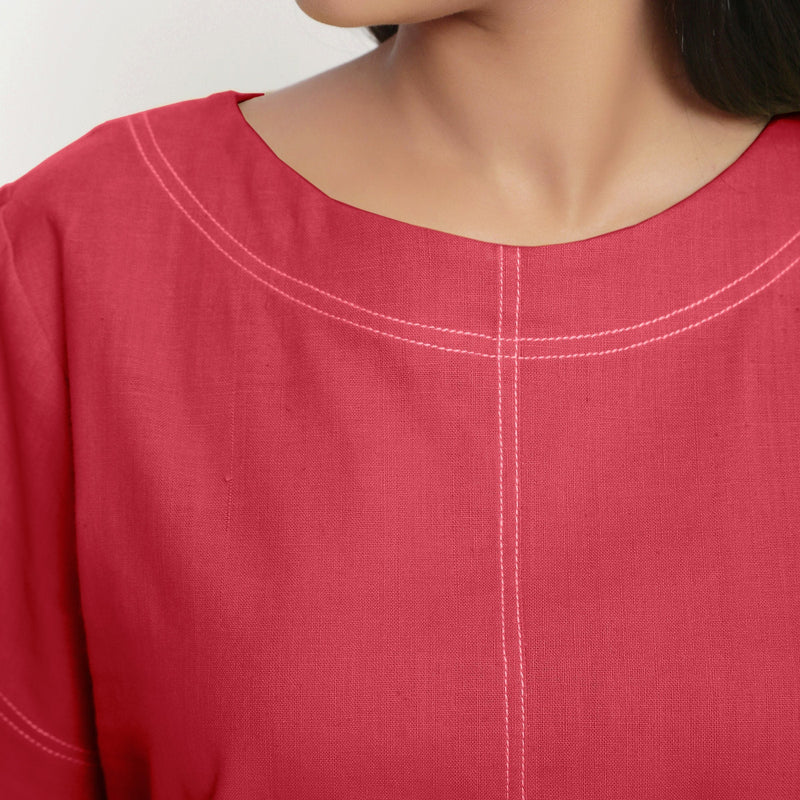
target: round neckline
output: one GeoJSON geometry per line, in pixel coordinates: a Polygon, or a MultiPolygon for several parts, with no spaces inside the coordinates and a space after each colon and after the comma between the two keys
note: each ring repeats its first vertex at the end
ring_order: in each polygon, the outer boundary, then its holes
{"type": "Polygon", "coordinates": [[[588,237],[563,242],[523,245],[485,240],[405,221],[357,206],[329,195],[279,156],[243,115],[239,106],[240,102],[267,94],[268,92],[243,93],[232,90],[229,97],[233,104],[227,108],[236,116],[236,126],[243,126],[249,132],[248,137],[256,137],[256,145],[282,170],[319,200],[336,206],[357,219],[380,223],[401,233],[413,233],[437,239],[443,242],[447,240],[474,248],[495,249],[500,247],[520,250],[522,254],[553,253],[576,248],[582,248],[608,244],[616,244],[624,237],[645,235],[657,226],[668,225],[681,214],[691,214],[693,207],[705,203],[708,196],[720,191],[726,182],[739,172],[746,169],[750,161],[766,141],[780,115],[773,115],[750,143],[737,158],[704,184],[663,210],[632,224],[588,237]]]}
{"type": "Polygon", "coordinates": [[[798,114],[774,115],[737,159],[700,188],[663,211],[631,225],[579,240],[536,245],[517,245],[481,240],[399,220],[332,198],[280,158],[245,119],[237,103],[266,93],[227,90],[196,101],[162,107],[129,118],[131,131],[147,165],[174,204],[232,266],[259,282],[272,303],[290,303],[296,314],[310,315],[390,340],[467,357],[537,360],[611,356],[664,342],[692,346],[693,330],[708,324],[738,324],[727,312],[753,302],[791,267],[800,239],[795,226],[800,198],[790,191],[792,172],[800,156],[797,146],[798,114]]]}

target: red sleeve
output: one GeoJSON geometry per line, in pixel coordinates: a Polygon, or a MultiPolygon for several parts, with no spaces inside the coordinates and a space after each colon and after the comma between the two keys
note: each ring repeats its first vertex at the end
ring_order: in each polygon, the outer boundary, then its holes
{"type": "Polygon", "coordinates": [[[10,183],[0,188],[0,796],[5,800],[78,800],[92,800],[105,796],[97,746],[91,681],[81,609],[77,563],[69,400],[69,381],[64,354],[63,321],[55,311],[60,293],[59,246],[48,216],[14,201],[10,183]]]}

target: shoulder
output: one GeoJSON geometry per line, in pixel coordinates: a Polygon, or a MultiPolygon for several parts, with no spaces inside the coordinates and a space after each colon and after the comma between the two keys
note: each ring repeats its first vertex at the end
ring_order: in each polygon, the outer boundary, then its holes
{"type": "Polygon", "coordinates": [[[82,214],[96,205],[107,209],[124,207],[131,202],[132,196],[148,187],[146,155],[141,144],[142,135],[156,125],[166,139],[186,139],[192,128],[192,121],[209,112],[216,99],[228,93],[222,92],[208,97],[183,100],[160,106],[155,106],[103,121],[43,160],[19,178],[0,186],[0,208],[6,216],[38,212],[56,220],[82,214]]]}
{"type": "MultiPolygon", "coordinates": [[[[0,186],[0,285],[17,285],[41,311],[41,319],[58,320],[62,288],[74,281],[84,295],[90,283],[106,273],[110,283],[144,261],[133,252],[147,242],[154,248],[181,223],[176,213],[169,217],[164,210],[173,210],[154,162],[159,154],[186,150],[198,123],[214,113],[217,104],[229,94],[224,92],[204,98],[186,100],[151,108],[103,121],[32,168],[17,179],[0,186]]],[[[193,154],[198,165],[207,154],[193,154]]]]}

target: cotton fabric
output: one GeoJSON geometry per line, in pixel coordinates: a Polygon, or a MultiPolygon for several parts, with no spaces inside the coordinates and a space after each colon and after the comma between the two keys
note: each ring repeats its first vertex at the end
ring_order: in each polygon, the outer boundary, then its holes
{"type": "Polygon", "coordinates": [[[333,199],[280,159],[243,118],[237,103],[260,94],[224,91],[108,120],[0,190],[0,796],[9,800],[170,798],[584,800],[790,800],[800,793],[800,114],[776,116],[734,163],[688,197],[638,224],[579,241],[531,246],[487,242],[403,222],[333,199]]]}

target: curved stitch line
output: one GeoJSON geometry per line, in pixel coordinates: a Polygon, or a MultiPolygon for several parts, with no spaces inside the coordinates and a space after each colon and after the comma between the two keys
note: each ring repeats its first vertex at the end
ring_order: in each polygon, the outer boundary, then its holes
{"type": "Polygon", "coordinates": [[[796,264],[800,259],[800,255],[785,268],[766,283],[741,299],[717,312],[699,321],[663,335],[623,347],[597,352],[539,356],[521,356],[520,358],[527,360],[533,359],[566,358],[595,355],[606,355],[642,346],[652,342],[668,338],[700,325],[731,310],[754,295],[762,291],[779,278],[796,264]]]}
{"type": "Polygon", "coordinates": [[[32,728],[45,737],[48,738],[66,748],[82,753],[94,756],[97,751],[71,744],[61,739],[39,727],[31,720],[0,690],[0,697],[32,728]]]}
{"type": "MultiPolygon", "coordinates": [[[[283,291],[247,268],[228,253],[218,243],[194,218],[183,206],[165,184],[145,154],[140,141],[131,126],[131,130],[140,154],[156,179],[173,202],[197,228],[224,256],[258,281],[279,294],[296,303],[318,313],[368,331],[412,344],[416,344],[444,351],[490,358],[513,358],[513,355],[494,354],[455,348],[450,348],[435,344],[412,339],[358,323],[315,307],[283,291]]],[[[661,340],[698,326],[730,310],[770,285],[796,263],[799,257],[777,275],[749,295],[702,320],[666,334],[625,346],[608,350],[550,355],[518,356],[522,360],[541,360],[557,358],[570,358],[613,354],[661,340]]],[[[514,339],[502,339],[510,341],[514,339]]]]}
{"type": "Polygon", "coordinates": [[[0,710],[0,716],[7,722],[9,726],[20,734],[24,738],[40,749],[52,755],[78,764],[91,766],[95,763],[92,761],[81,759],[63,754],[49,748],[37,741],[17,726],[0,710]]]}
{"type": "MultiPolygon", "coordinates": [[[[389,321],[451,334],[476,337],[494,340],[496,337],[477,332],[459,330],[401,319],[366,308],[324,290],[286,273],[262,260],[227,230],[205,207],[181,178],[159,146],[149,121],[147,112],[142,112],[142,116],[152,139],[155,148],[175,179],[206,215],[227,237],[256,261],[269,270],[291,281],[357,310],[389,321]]],[[[592,338],[622,333],[657,323],[709,301],[749,277],[764,266],[800,235],[800,229],[780,247],[751,270],[710,294],[688,305],[643,322],[619,328],[598,332],[550,337],[522,337],[519,341],[544,342],[592,338]]],[[[506,339],[502,337],[504,341],[513,341],[510,337],[506,339]]],[[[133,131],[132,124],[129,119],[129,125],[133,131]]],[[[498,247],[505,247],[500,243],[498,247]]]]}

